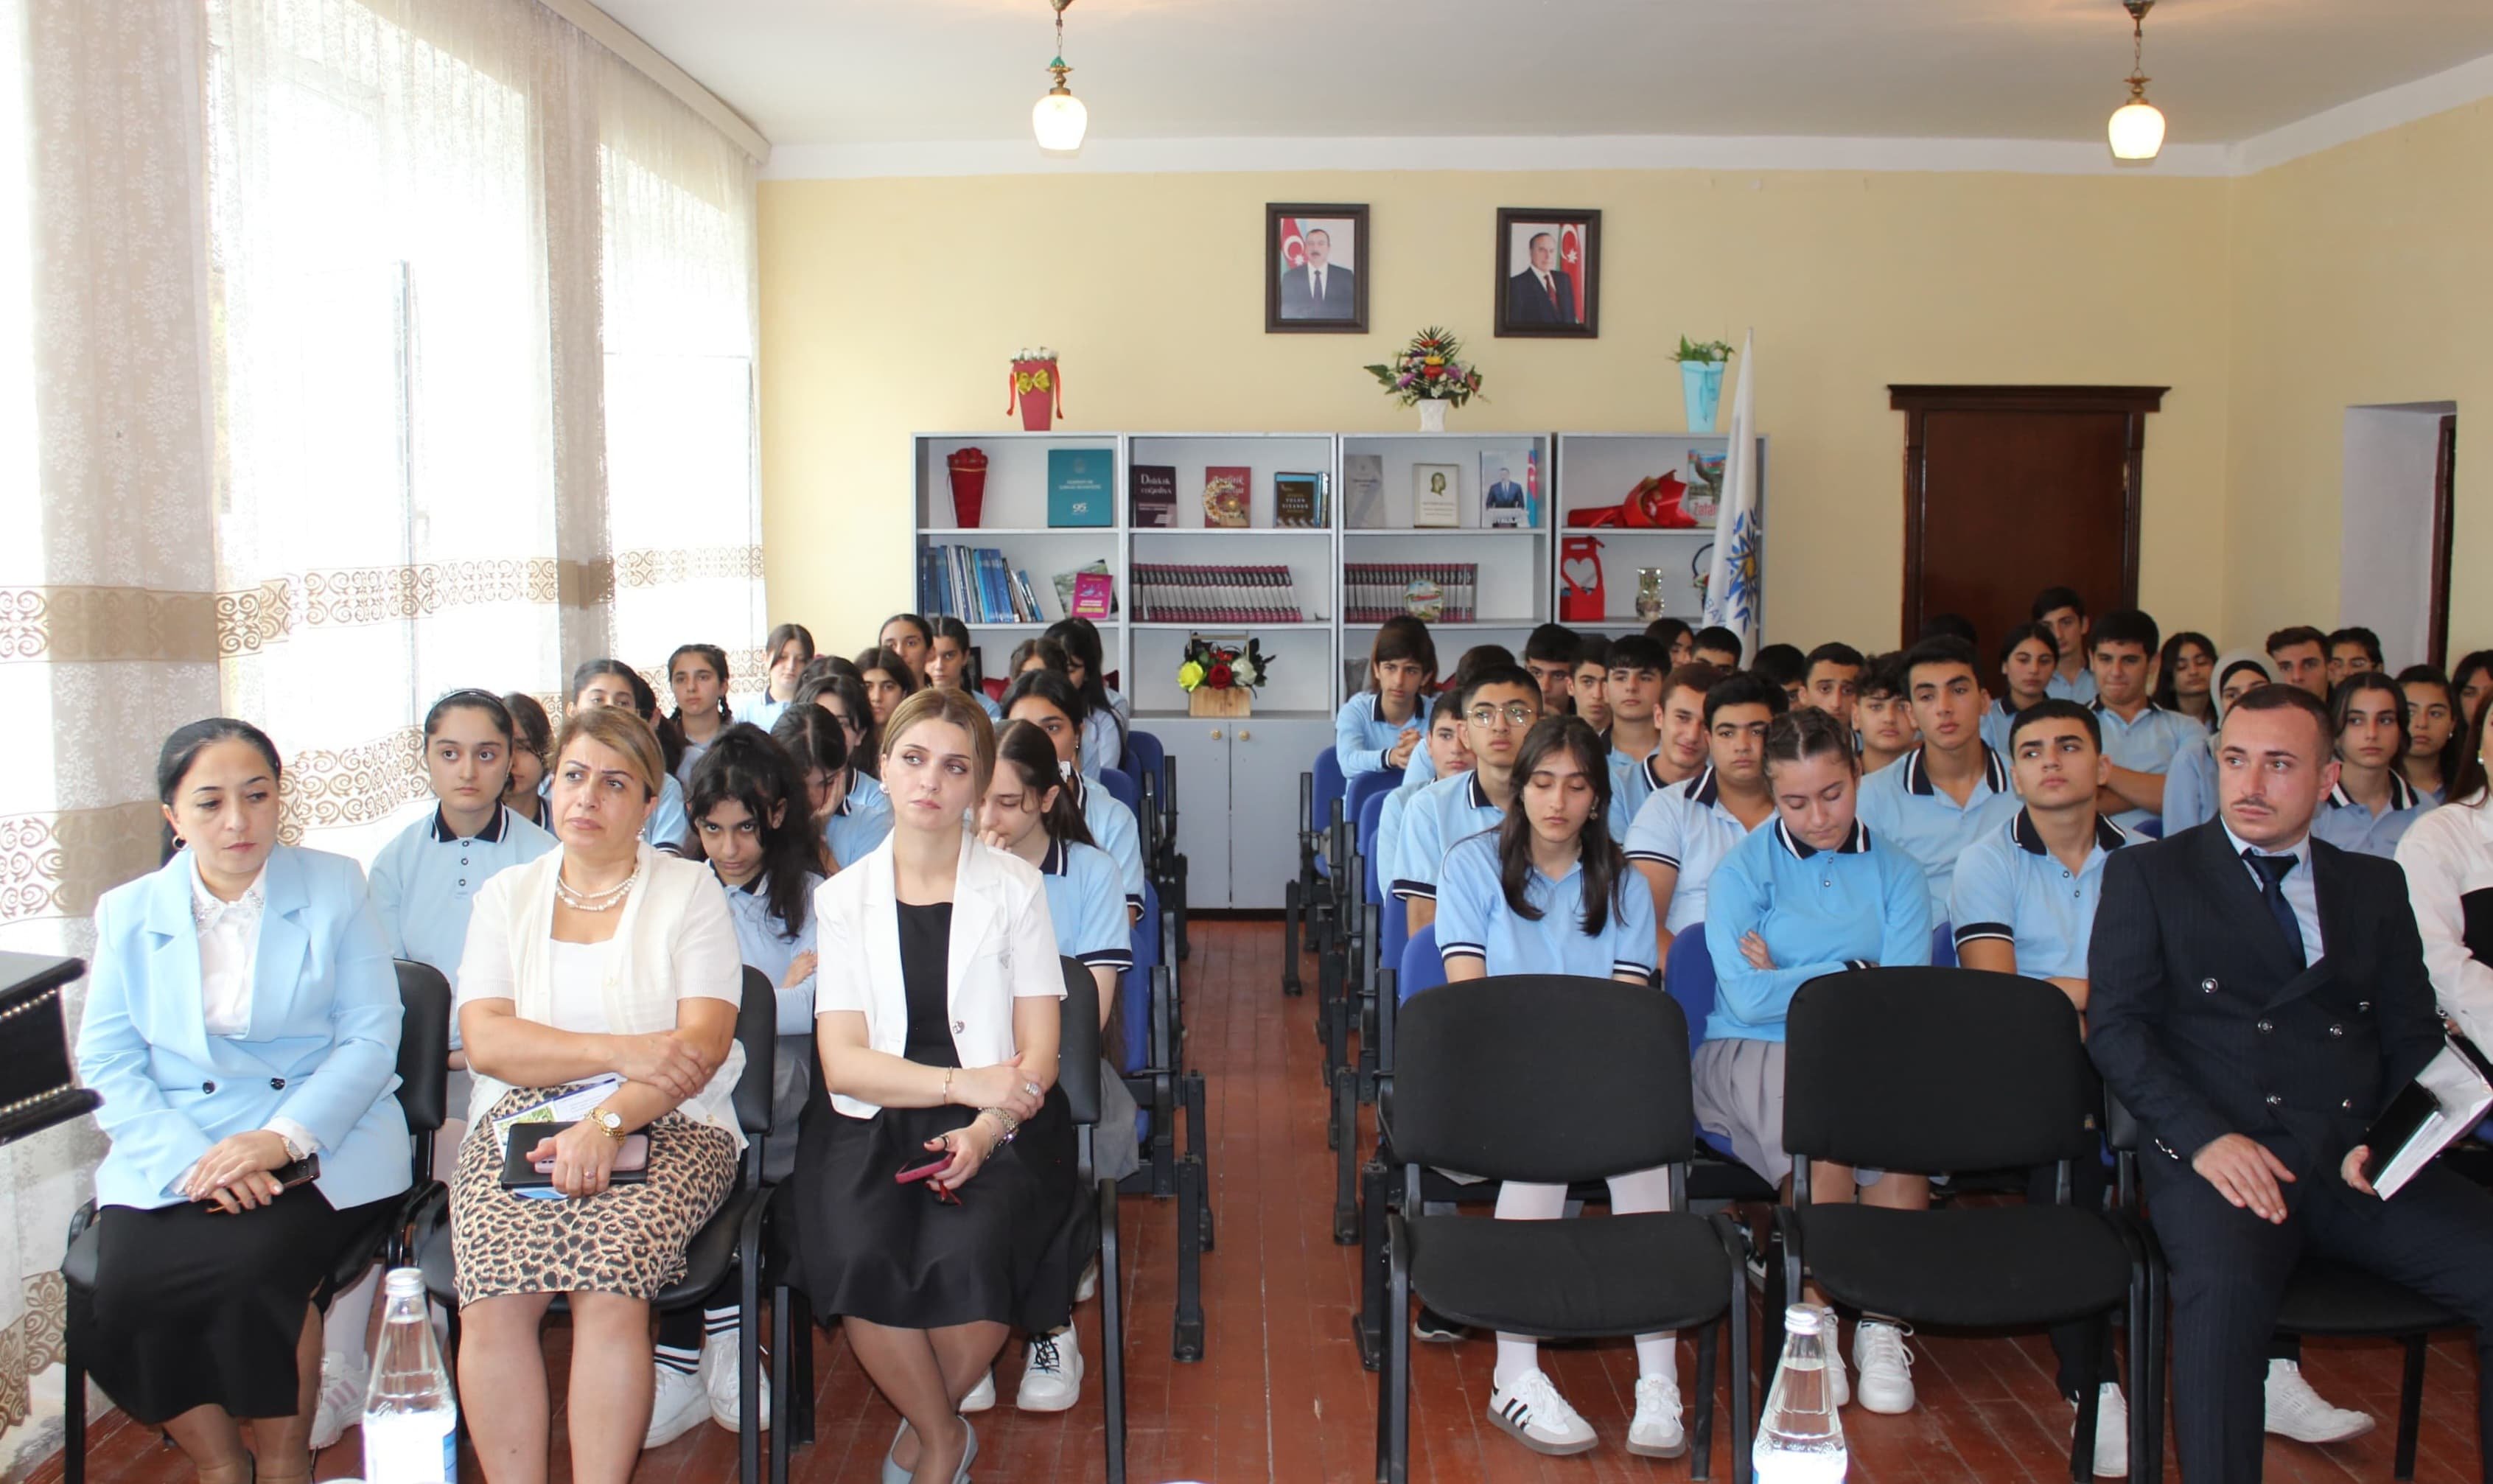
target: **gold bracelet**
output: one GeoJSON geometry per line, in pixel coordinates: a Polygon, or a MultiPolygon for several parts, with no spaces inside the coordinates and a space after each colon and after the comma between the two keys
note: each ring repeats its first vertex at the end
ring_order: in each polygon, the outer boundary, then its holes
{"type": "Polygon", "coordinates": [[[952,1100],[952,1087],[954,1076],[956,1069],[947,1067],[945,1072],[942,1093],[943,1104],[949,1105],[952,1100]]]}

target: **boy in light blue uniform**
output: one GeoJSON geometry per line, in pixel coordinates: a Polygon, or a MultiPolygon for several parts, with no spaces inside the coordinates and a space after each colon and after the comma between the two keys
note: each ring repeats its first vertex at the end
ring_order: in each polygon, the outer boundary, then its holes
{"type": "Polygon", "coordinates": [[[2103,737],[2103,755],[2112,767],[2100,807],[2112,811],[2115,821],[2135,834],[2142,825],[2162,819],[2166,775],[2186,747],[2203,742],[2208,733],[2194,719],[2155,706],[2148,692],[2148,666],[2160,648],[2161,635],[2152,618],[2138,610],[2116,610],[2094,623],[2089,659],[2096,683],[2094,710],[2103,737]]]}
{"type": "Polygon", "coordinates": [[[883,842],[894,826],[891,803],[877,780],[852,765],[846,770],[842,795],[825,820],[825,834],[833,861],[840,867],[855,863],[883,842]]]}
{"type": "Polygon", "coordinates": [[[1693,779],[1705,765],[1704,693],[1721,672],[1699,666],[1670,667],[1667,647],[1641,635],[1628,635],[1611,644],[1605,689],[1611,714],[1609,763],[1613,802],[1622,839],[1644,801],[1659,789],[1693,779]]]}
{"type": "Polygon", "coordinates": [[[1487,667],[1475,673],[1459,694],[1465,742],[1474,761],[1473,770],[1442,779],[1425,787],[1409,807],[1392,892],[1406,901],[1410,930],[1415,935],[1433,921],[1438,879],[1451,845],[1498,824],[1512,796],[1514,764],[1525,734],[1542,718],[1542,688],[1530,673],[1511,665],[1487,667]]]}
{"type": "MultiPolygon", "coordinates": [[[[1693,1066],[1693,1100],[1699,1126],[1727,1139],[1736,1157],[1771,1183],[1783,1183],[1792,1167],[1783,1144],[1786,1021],[1793,995],[1809,980],[1853,968],[1927,965],[1931,958],[1930,896],[1922,872],[1907,854],[1879,841],[1857,817],[1858,775],[1849,725],[1813,707],[1777,718],[1766,736],[1765,771],[1778,815],[1732,848],[1710,878],[1706,946],[1718,978],[1717,998],[1693,1066]]],[[[1854,1350],[1862,1405],[1887,1414],[1909,1410],[1915,1402],[1902,1327],[1892,1321],[1865,1314],[1856,1328],[1854,1350]]],[[[1900,1209],[1927,1208],[1927,1177],[1821,1166],[1821,1186],[1861,1181],[1861,1203],[1900,1209]]],[[[1830,1355],[1829,1380],[1839,1405],[1850,1397],[1839,1356],[1830,1355]]]]}
{"type": "MultiPolygon", "coordinates": [[[[1469,770],[1472,760],[1464,741],[1458,693],[1445,692],[1435,697],[1428,714],[1428,729],[1426,745],[1415,754],[1415,761],[1427,757],[1440,770],[1450,775],[1469,770]]],[[[1408,818],[1407,808],[1433,780],[1406,782],[1390,792],[1381,808],[1375,841],[1378,881],[1389,888],[1398,877],[1398,865],[1408,818]]]]}
{"type": "Polygon", "coordinates": [[[1675,935],[1705,919],[1710,878],[1724,857],[1775,811],[1762,773],[1764,738],[1774,720],[1789,708],[1784,690],[1755,674],[1735,674],[1718,681],[1704,693],[1704,717],[1709,742],[1710,763],[1694,780],[1655,792],[1637,813],[1626,839],[1625,855],[1646,881],[1659,920],[1657,961],[1665,963],[1675,935]]]}
{"type": "Polygon", "coordinates": [[[2002,757],[2010,757],[2009,736],[2013,721],[2020,712],[2049,697],[2049,680],[2057,668],[2058,650],[2050,629],[2037,622],[2013,627],[2003,638],[1998,650],[2003,690],[1982,713],[1981,732],[1984,743],[2002,757]]]}
{"type": "Polygon", "coordinates": [[[1336,755],[1344,779],[1378,770],[1404,771],[1418,756],[1427,711],[1427,698],[1436,677],[1436,654],[1425,621],[1401,614],[1382,624],[1370,647],[1368,687],[1343,703],[1336,717],[1336,755]]]}
{"type": "Polygon", "coordinates": [[[2072,587],[2055,585],[2040,592],[2031,605],[2029,618],[2049,631],[2056,644],[2057,663],[2045,687],[2049,697],[2091,703],[2097,696],[2097,683],[2088,667],[2090,624],[2084,600],[2072,587]]]}
{"type": "Polygon", "coordinates": [[[1930,917],[1937,922],[1949,910],[1949,887],[1958,858],[1971,843],[1992,832],[2013,815],[2017,806],[2007,766],[1980,737],[1980,719],[1989,702],[1979,681],[1973,649],[1960,638],[1939,637],[1918,642],[1903,659],[1907,699],[1923,742],[1861,783],[1857,814],[1885,846],[1903,851],[1919,866],[1928,885],[1930,917]]]}

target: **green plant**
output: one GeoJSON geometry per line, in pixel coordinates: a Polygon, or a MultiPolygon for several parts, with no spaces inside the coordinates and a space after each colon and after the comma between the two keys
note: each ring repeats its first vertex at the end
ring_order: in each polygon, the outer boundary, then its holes
{"type": "Polygon", "coordinates": [[[1718,363],[1727,361],[1736,348],[1727,341],[1717,341],[1694,343],[1683,335],[1679,341],[1679,347],[1672,359],[1681,362],[1696,362],[1718,363]]]}

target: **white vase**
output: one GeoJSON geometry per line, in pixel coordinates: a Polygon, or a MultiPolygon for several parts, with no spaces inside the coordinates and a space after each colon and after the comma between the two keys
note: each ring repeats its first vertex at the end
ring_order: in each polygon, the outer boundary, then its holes
{"type": "Polygon", "coordinates": [[[1424,399],[1417,403],[1421,418],[1421,430],[1425,433],[1441,433],[1445,431],[1447,401],[1440,399],[1424,399]]]}

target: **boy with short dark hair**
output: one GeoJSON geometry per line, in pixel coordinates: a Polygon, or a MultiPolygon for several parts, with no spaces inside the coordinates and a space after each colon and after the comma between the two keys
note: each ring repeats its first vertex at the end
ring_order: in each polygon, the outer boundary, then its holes
{"type": "Polygon", "coordinates": [[[1862,781],[1857,814],[1878,841],[1907,852],[1921,868],[1929,886],[1931,922],[1945,921],[1955,863],[1967,846],[2015,813],[2017,801],[2005,763],[1982,740],[1979,722],[1989,699],[1981,685],[1974,650],[1959,638],[1937,638],[1916,643],[1902,659],[1908,703],[1922,742],[1892,766],[1862,781]]]}
{"type": "Polygon", "coordinates": [[[1838,640],[1820,644],[1807,654],[1804,665],[1803,702],[1848,721],[1865,659],[1859,650],[1838,640]]]}
{"type": "Polygon", "coordinates": [[[2384,654],[2377,632],[2365,627],[2350,626],[2332,632],[2326,637],[2326,674],[2330,689],[2350,674],[2385,668],[2384,654]]]}
{"type": "Polygon", "coordinates": [[[2109,764],[2109,780],[2098,805],[2125,829],[2134,832],[2152,819],[2160,829],[2166,774],[2183,746],[2206,736],[2197,721],[2155,705],[2148,692],[2148,668],[2160,646],[2160,631],[2152,618],[2137,609],[2109,612],[2093,626],[2091,666],[2098,687],[2093,709],[2101,729],[2103,754],[2109,764]]]}
{"type": "Polygon", "coordinates": [[[1739,670],[1744,645],[1736,633],[1726,627],[1710,626],[1697,632],[1693,640],[1693,660],[1728,671],[1739,670]]]}
{"type": "Polygon", "coordinates": [[[1804,703],[1802,692],[1808,667],[1803,653],[1797,646],[1786,643],[1762,645],[1750,668],[1754,672],[1763,676],[1785,689],[1789,706],[1796,708],[1804,703]]]}
{"type": "Polygon", "coordinates": [[[1581,646],[1581,638],[1574,630],[1555,622],[1538,625],[1528,637],[1523,655],[1523,668],[1531,674],[1541,691],[1543,715],[1572,715],[1572,676],[1581,646]]]}
{"type": "Polygon", "coordinates": [[[2052,696],[2087,703],[2094,700],[2094,682],[2088,665],[2089,623],[2084,599],[2072,587],[2057,585],[2045,588],[2033,601],[2028,617],[2051,632],[2057,651],[2057,667],[2047,691],[2052,696]]]}
{"type": "Polygon", "coordinates": [[[2325,701],[2330,684],[2327,672],[2328,637],[2316,627],[2296,624],[2268,634],[2265,645],[2275,682],[2295,686],[2325,701]]]}
{"type": "Polygon", "coordinates": [[[1890,653],[1870,658],[1858,680],[1852,717],[1862,772],[1865,780],[1903,756],[1917,743],[1899,653],[1890,653]]]}

